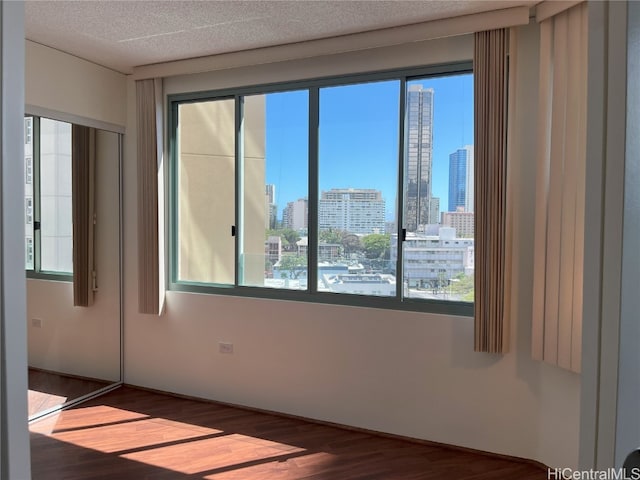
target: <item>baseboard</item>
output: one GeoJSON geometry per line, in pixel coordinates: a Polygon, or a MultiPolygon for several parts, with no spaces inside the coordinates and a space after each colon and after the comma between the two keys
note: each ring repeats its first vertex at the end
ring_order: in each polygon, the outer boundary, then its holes
{"type": "Polygon", "coordinates": [[[33,367],[29,366],[28,370],[50,374],[73,379],[89,381],[103,383],[106,385],[110,385],[118,382],[118,380],[108,380],[67,373],[37,367],[33,367]]]}

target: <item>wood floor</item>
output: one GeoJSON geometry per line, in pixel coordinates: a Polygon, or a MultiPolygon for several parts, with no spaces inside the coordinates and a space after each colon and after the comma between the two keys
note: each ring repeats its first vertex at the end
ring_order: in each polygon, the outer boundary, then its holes
{"type": "Polygon", "coordinates": [[[78,480],[82,479],[157,480],[215,479],[220,480],[422,480],[541,480],[547,478],[546,471],[534,465],[445,448],[393,439],[210,403],[176,398],[127,387],[122,388],[30,425],[33,480],[78,480]]]}
{"type": "Polygon", "coordinates": [[[69,376],[41,370],[30,368],[28,374],[28,415],[30,417],[37,413],[63,404],[68,401],[75,399],[109,385],[111,382],[69,376]]]}

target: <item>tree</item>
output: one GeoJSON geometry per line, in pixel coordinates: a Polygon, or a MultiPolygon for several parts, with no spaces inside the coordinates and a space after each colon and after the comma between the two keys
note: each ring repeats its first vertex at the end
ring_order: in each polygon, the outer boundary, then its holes
{"type": "Polygon", "coordinates": [[[327,230],[321,230],[319,233],[319,241],[324,243],[331,244],[341,244],[343,235],[344,232],[330,228],[327,230]]]}
{"type": "Polygon", "coordinates": [[[301,273],[305,272],[307,268],[307,261],[306,257],[298,255],[283,255],[280,260],[278,269],[281,273],[281,278],[290,278],[297,279],[301,273]]]}
{"type": "Polygon", "coordinates": [[[361,240],[366,257],[370,259],[381,259],[389,257],[390,243],[390,238],[388,235],[380,234],[371,234],[363,237],[361,240]]]}
{"type": "Polygon", "coordinates": [[[450,288],[452,295],[458,297],[460,301],[473,302],[474,300],[474,275],[465,275],[461,273],[451,280],[451,288],[450,288]]]}
{"type": "Polygon", "coordinates": [[[281,230],[281,237],[283,237],[287,241],[289,245],[295,245],[297,241],[299,241],[301,237],[300,236],[297,231],[296,231],[292,229],[285,229],[281,230]]]}
{"type": "Polygon", "coordinates": [[[362,245],[359,237],[355,234],[349,233],[344,231],[342,235],[342,240],[341,242],[343,246],[345,254],[349,254],[358,252],[362,250],[362,245]]]}
{"type": "Polygon", "coordinates": [[[294,251],[296,248],[296,242],[300,240],[300,236],[296,230],[290,229],[279,229],[273,230],[271,229],[266,231],[266,237],[273,236],[278,236],[281,238],[282,246],[283,250],[288,251],[294,251]]]}

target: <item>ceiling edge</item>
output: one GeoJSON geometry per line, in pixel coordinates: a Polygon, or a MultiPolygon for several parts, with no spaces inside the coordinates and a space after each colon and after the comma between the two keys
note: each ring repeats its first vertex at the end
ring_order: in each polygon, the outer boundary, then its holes
{"type": "Polygon", "coordinates": [[[382,29],[321,39],[214,55],[140,66],[133,68],[133,79],[141,79],[200,73],[233,68],[307,58],[324,55],[328,55],[388,46],[494,29],[529,24],[529,6],[520,6],[505,9],[382,29]]]}

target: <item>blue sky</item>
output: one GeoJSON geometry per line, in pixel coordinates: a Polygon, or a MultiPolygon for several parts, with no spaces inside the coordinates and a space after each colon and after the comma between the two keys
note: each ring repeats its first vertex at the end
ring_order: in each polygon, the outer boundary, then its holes
{"type": "MultiPolygon", "coordinates": [[[[320,89],[319,176],[320,191],[334,188],[370,188],[381,190],[386,201],[388,219],[393,218],[397,191],[399,81],[385,81],[362,84],[320,89]]],[[[267,94],[266,108],[267,112],[266,137],[267,183],[276,185],[276,199],[279,215],[287,202],[307,196],[308,168],[308,95],[306,91],[267,94]]],[[[433,195],[440,197],[440,206],[446,208],[448,197],[448,173],[449,155],[462,146],[473,143],[473,80],[471,74],[412,81],[409,85],[417,83],[434,89],[433,195]]]]}

